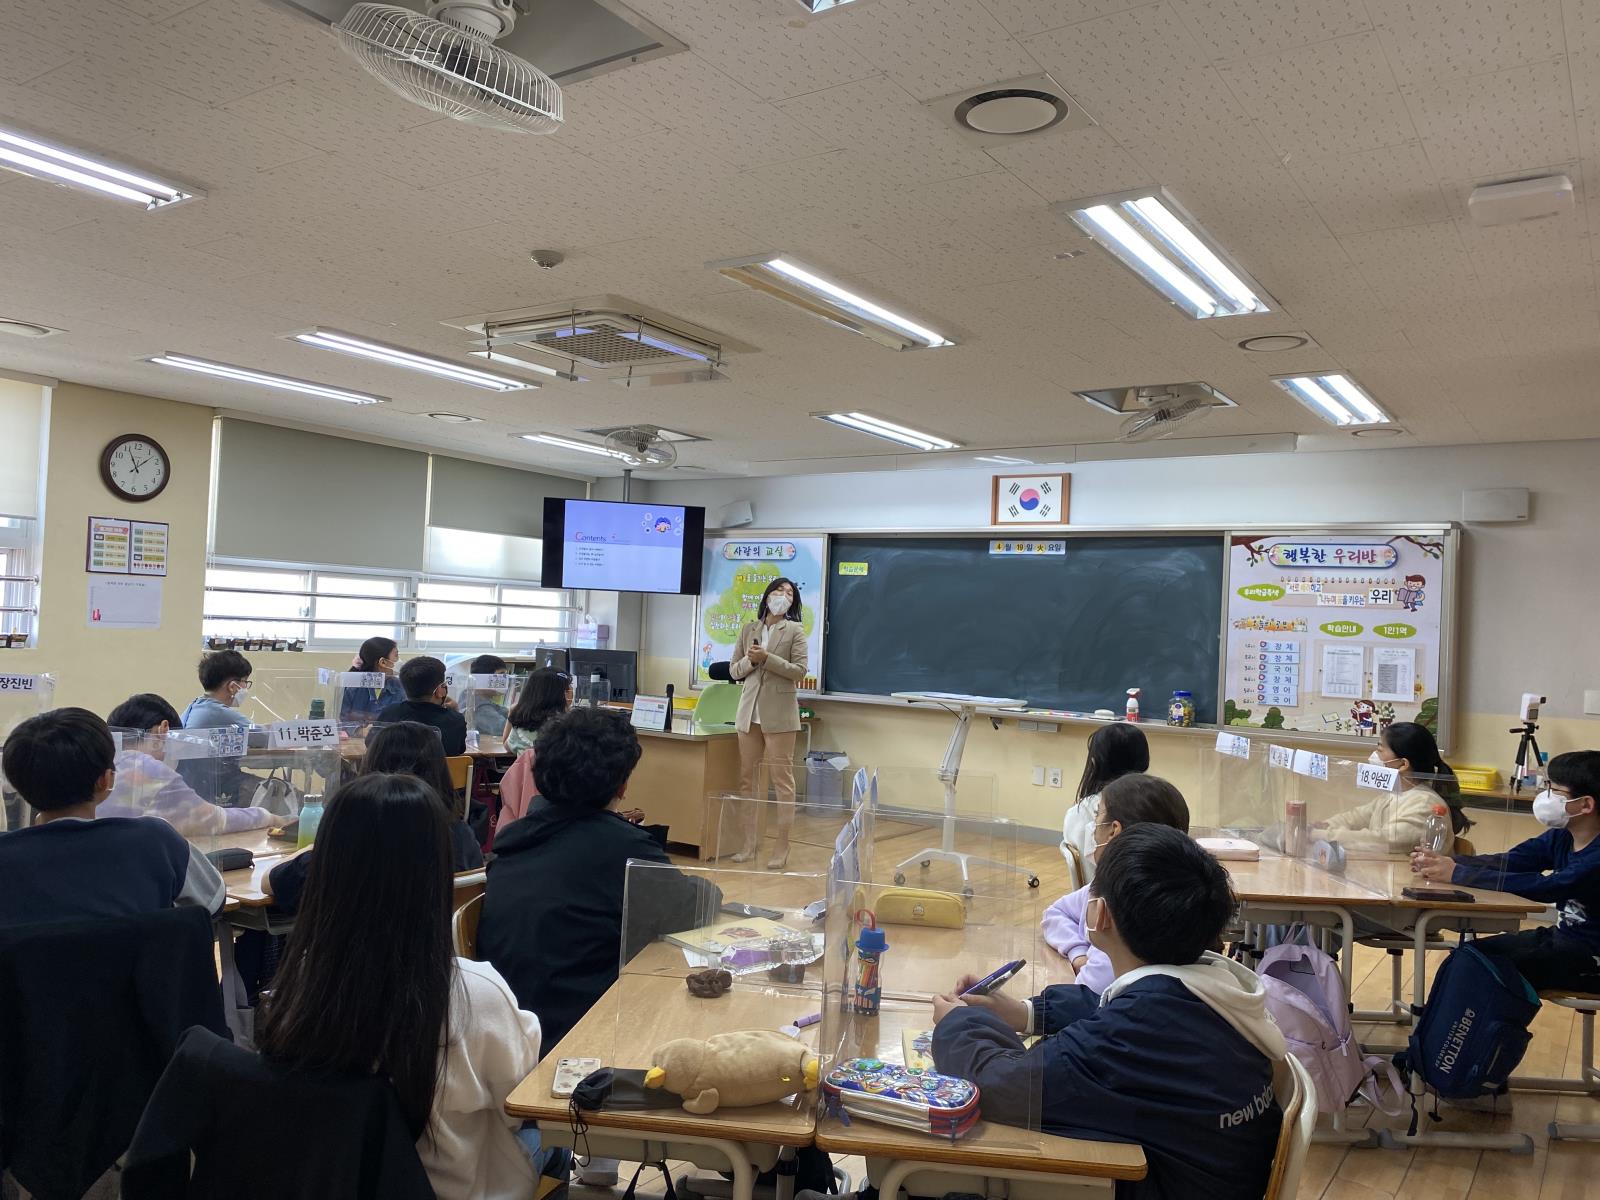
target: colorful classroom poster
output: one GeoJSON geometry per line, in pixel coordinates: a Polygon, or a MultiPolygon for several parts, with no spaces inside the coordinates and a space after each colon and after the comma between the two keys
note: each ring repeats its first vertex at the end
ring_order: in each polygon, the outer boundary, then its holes
{"type": "Polygon", "coordinates": [[[730,659],[742,625],[755,618],[762,593],[771,580],[785,576],[799,586],[808,653],[808,675],[799,686],[804,690],[816,690],[821,666],[821,636],[825,596],[824,577],[827,561],[825,537],[779,535],[764,537],[706,537],[696,631],[694,682],[696,687],[710,681],[708,670],[711,663],[730,659]]]}
{"type": "Polygon", "coordinates": [[[86,559],[86,571],[93,573],[129,574],[130,565],[130,545],[132,522],[114,518],[90,516],[88,520],[86,559]]]}
{"type": "Polygon", "coordinates": [[[1224,720],[1234,725],[1372,737],[1393,721],[1416,720],[1437,729],[1443,593],[1448,543],[1442,533],[1413,535],[1251,534],[1231,537],[1224,720]]]}

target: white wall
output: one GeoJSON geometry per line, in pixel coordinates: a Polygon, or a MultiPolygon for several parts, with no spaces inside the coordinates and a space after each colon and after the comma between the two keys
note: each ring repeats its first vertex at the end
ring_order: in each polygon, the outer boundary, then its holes
{"type": "MultiPolygon", "coordinates": [[[[1465,535],[1460,576],[1457,702],[1461,712],[1514,713],[1521,691],[1547,693],[1554,716],[1578,717],[1584,688],[1600,688],[1600,624],[1594,617],[1600,590],[1600,441],[1094,462],[1072,465],[1071,518],[1075,525],[1140,525],[1445,521],[1459,518],[1463,489],[1522,486],[1534,492],[1531,520],[1523,524],[1472,526],[1465,535]]],[[[747,498],[754,506],[757,529],[987,528],[990,470],[927,470],[649,484],[648,498],[712,507],[747,498]]],[[[642,653],[647,660],[687,660],[692,648],[693,599],[674,597],[648,600],[642,653]]]]}

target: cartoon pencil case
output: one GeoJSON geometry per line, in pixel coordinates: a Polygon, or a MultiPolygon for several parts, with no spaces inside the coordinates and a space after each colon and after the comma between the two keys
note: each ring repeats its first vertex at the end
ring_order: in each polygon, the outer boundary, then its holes
{"type": "Polygon", "coordinates": [[[836,1065],[823,1081],[822,1089],[827,1107],[845,1120],[859,1119],[926,1132],[951,1139],[960,1138],[979,1121],[979,1090],[973,1083],[959,1078],[918,1070],[872,1058],[854,1058],[836,1065]]]}

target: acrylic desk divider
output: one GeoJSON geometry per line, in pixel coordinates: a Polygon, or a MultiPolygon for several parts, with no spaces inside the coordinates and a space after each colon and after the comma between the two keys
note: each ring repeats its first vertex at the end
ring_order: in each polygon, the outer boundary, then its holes
{"type": "Polygon", "coordinates": [[[513,676],[508,673],[472,673],[468,671],[472,655],[448,669],[446,679],[449,695],[465,718],[469,730],[476,729],[482,737],[501,738],[504,733],[508,714],[513,701],[513,676]]]}
{"type": "Polygon", "coordinates": [[[309,666],[289,667],[258,667],[253,673],[240,710],[253,724],[265,726],[278,722],[319,716],[335,719],[339,716],[338,711],[327,711],[327,698],[320,683],[317,668],[309,666]],[[315,712],[318,699],[322,701],[322,713],[315,712]]]}
{"type": "MultiPolygon", "coordinates": [[[[771,1114],[773,1107],[808,1110],[817,1094],[804,1088],[804,1058],[816,1050],[817,1022],[804,1022],[798,1040],[782,1031],[821,1011],[824,924],[805,909],[824,895],[824,874],[667,865],[635,861],[628,864],[624,903],[621,956],[610,1045],[601,1045],[609,1031],[603,1021],[591,1031],[598,1039],[591,1052],[608,1066],[645,1070],[655,1064],[655,1051],[670,1041],[749,1031],[772,1043],[759,1052],[772,1056],[775,1091],[754,1115],[771,1114]],[[778,1087],[792,1081],[792,1091],[778,1087]]],[[[716,1085],[715,1075],[696,1075],[697,1048],[683,1048],[665,1061],[663,1088],[693,1103],[704,1087],[716,1085]]]]}
{"type": "MultiPolygon", "coordinates": [[[[55,707],[54,698],[58,677],[54,674],[0,673],[0,747],[15,727],[23,721],[55,707]]],[[[8,784],[0,772],[0,831],[21,828],[31,823],[33,811],[8,784]]]]}
{"type": "Polygon", "coordinates": [[[163,739],[131,737],[125,738],[127,768],[120,767],[111,800],[127,797],[125,802],[175,823],[185,822],[179,830],[204,852],[233,847],[249,849],[257,858],[294,851],[297,842],[287,837],[272,838],[270,831],[296,825],[307,791],[330,794],[323,772],[340,770],[337,750],[294,747],[274,750],[265,745],[268,731],[229,727],[170,732],[163,739]]]}
{"type": "MultiPolygon", "coordinates": [[[[1067,981],[1071,969],[1038,939],[1038,894],[1019,876],[1000,877],[1004,889],[996,894],[907,889],[892,882],[898,846],[913,834],[901,834],[878,842],[858,878],[848,875],[849,855],[837,857],[829,881],[823,973],[825,989],[819,1046],[825,1080],[831,1071],[847,1082],[839,1100],[825,1107],[822,1120],[831,1130],[850,1129],[868,1138],[886,1138],[910,1144],[894,1157],[915,1158],[915,1143],[924,1139],[950,1142],[951,1119],[930,1123],[913,1112],[880,1103],[878,1092],[904,1070],[955,1074],[951,1059],[939,1061],[940,1047],[934,1038],[934,995],[953,992],[962,975],[982,977],[1017,959],[1027,964],[995,993],[1015,1000],[1034,997],[1047,980],[1067,981]]],[[[983,1121],[959,1131],[957,1140],[1023,1154],[1038,1153],[1043,1058],[1025,1053],[1007,1063],[978,1097],[983,1121]]],[[[942,1083],[923,1090],[960,1100],[961,1086],[942,1083]]],[[[952,1030],[973,1018],[956,1016],[952,1030]]]]}

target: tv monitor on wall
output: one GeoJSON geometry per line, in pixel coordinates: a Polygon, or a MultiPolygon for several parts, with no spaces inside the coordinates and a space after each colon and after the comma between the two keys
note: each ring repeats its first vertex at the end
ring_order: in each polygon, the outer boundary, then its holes
{"type": "Polygon", "coordinates": [[[541,585],[545,587],[646,593],[699,594],[705,517],[704,507],[568,499],[546,497],[544,510],[541,585]]]}

